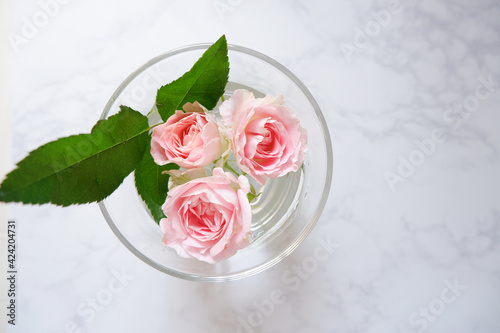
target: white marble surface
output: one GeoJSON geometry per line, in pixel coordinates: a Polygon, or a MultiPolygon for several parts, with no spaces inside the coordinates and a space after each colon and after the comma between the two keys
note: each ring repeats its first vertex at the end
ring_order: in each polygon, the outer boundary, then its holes
{"type": "MultiPolygon", "coordinates": [[[[16,162],[37,146],[58,137],[86,131],[96,122],[110,95],[128,74],[157,54],[191,43],[212,42],[225,33],[229,42],[258,50],[284,64],[309,87],[325,114],[332,137],[335,164],[333,186],[326,208],[312,234],[293,254],[268,271],[240,281],[220,284],[195,283],[164,275],[140,261],[116,239],[95,205],[65,208],[10,205],[11,216],[18,220],[19,266],[17,325],[6,332],[266,332],[270,333],[363,332],[377,333],[448,332],[500,332],[500,113],[500,2],[495,0],[347,1],[301,0],[135,1],[59,0],[57,7],[40,5],[53,1],[24,0],[13,3],[12,32],[26,37],[14,55],[12,105],[12,161],[16,162]],[[340,245],[310,273],[294,273],[293,269],[312,257],[319,240],[329,237],[340,245]],[[284,302],[267,308],[276,288],[283,292],[284,302]],[[34,31],[26,27],[34,18],[41,27],[34,31]],[[130,278],[120,282],[113,275],[124,273],[130,278]],[[45,23],[43,11],[51,13],[45,23]]],[[[2,109],[2,122],[9,118],[2,109]]]]}

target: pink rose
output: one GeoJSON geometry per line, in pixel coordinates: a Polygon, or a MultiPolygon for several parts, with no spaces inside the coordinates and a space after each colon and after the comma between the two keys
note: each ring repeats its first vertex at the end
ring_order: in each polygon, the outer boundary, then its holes
{"type": "Polygon", "coordinates": [[[164,165],[170,163],[175,163],[181,167],[187,168],[202,167],[209,165],[221,155],[221,139],[216,120],[212,115],[201,112],[187,112],[177,111],[169,118],[166,123],[156,126],[153,130],[151,145],[151,153],[156,163],[160,165],[164,165]]]}
{"type": "Polygon", "coordinates": [[[307,136],[306,130],[300,126],[299,121],[293,112],[287,107],[282,105],[283,101],[282,94],[275,97],[267,95],[263,98],[255,98],[253,93],[243,89],[235,90],[233,95],[220,106],[220,113],[228,129],[228,134],[232,141],[233,151],[237,162],[241,169],[255,178],[260,184],[264,184],[265,180],[264,176],[273,179],[284,175],[291,171],[298,171],[305,159],[307,136]]]}
{"type": "Polygon", "coordinates": [[[195,179],[171,189],[162,208],[167,218],[163,218],[160,222],[160,226],[163,233],[163,243],[168,246],[174,248],[179,256],[186,258],[193,257],[209,263],[214,263],[234,255],[236,251],[249,245],[250,239],[251,210],[247,195],[250,190],[250,186],[247,178],[242,175],[238,178],[216,167],[213,171],[213,176],[195,179]]]}

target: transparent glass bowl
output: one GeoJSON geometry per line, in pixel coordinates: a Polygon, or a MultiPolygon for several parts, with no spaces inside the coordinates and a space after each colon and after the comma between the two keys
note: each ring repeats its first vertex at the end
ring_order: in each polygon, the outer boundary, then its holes
{"type": "MultiPolygon", "coordinates": [[[[244,47],[228,45],[230,67],[229,82],[224,96],[229,97],[235,89],[242,88],[252,91],[258,97],[268,94],[272,95],[283,94],[284,104],[293,110],[308,133],[308,151],[302,169],[266,183],[263,194],[252,203],[252,243],[232,257],[215,264],[210,264],[194,259],[180,258],[174,250],[163,245],[161,230],[151,217],[135,188],[133,172],[110,197],[99,203],[100,209],[113,232],[132,253],[149,265],[167,274],[188,280],[221,282],[247,277],[269,268],[291,253],[308,235],[323,211],[331,185],[333,167],[331,142],[327,126],[319,107],[311,94],[300,80],[281,64],[262,54],[244,47]]],[[[158,88],[176,79],[189,70],[210,45],[198,44],[177,49],[152,59],[129,76],[119,87],[110,99],[101,116],[101,120],[119,112],[119,105],[126,105],[144,114],[148,113],[154,105],[158,88]]]]}

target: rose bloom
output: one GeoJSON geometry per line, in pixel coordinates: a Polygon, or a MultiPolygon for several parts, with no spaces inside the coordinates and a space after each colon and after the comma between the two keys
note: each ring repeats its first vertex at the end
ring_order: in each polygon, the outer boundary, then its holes
{"type": "Polygon", "coordinates": [[[297,171],[304,162],[307,149],[307,131],[300,126],[298,118],[288,107],[282,105],[283,101],[282,94],[275,97],[267,95],[263,98],[255,98],[253,93],[243,89],[235,90],[233,95],[220,106],[220,113],[228,129],[228,134],[231,139],[233,151],[237,162],[241,169],[252,176],[261,184],[265,183],[264,175],[272,179],[282,176],[291,171],[297,171]]]}
{"type": "Polygon", "coordinates": [[[250,244],[250,238],[251,210],[247,195],[250,190],[250,186],[247,178],[243,176],[237,178],[232,174],[224,172],[222,168],[214,168],[213,176],[198,178],[177,186],[170,190],[162,208],[167,218],[163,218],[160,222],[160,226],[163,233],[163,243],[168,246],[174,248],[179,256],[186,258],[193,257],[209,263],[214,263],[232,256],[239,250],[250,244]]]}
{"type": "Polygon", "coordinates": [[[216,120],[212,115],[201,112],[187,112],[177,111],[165,123],[157,126],[153,130],[151,144],[151,153],[156,163],[160,165],[164,165],[170,163],[175,163],[181,167],[187,168],[202,167],[209,165],[221,155],[221,139],[216,120]]]}

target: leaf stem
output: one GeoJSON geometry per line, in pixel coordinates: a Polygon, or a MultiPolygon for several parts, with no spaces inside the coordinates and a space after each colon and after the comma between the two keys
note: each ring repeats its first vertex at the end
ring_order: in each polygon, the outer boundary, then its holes
{"type": "Polygon", "coordinates": [[[240,174],[233,169],[227,162],[225,165],[225,166],[227,169],[237,176],[238,176],[242,175],[240,174]]]}
{"type": "Polygon", "coordinates": [[[147,117],[148,117],[156,111],[156,112],[158,111],[154,109],[156,108],[154,106],[147,115],[147,117]]]}

